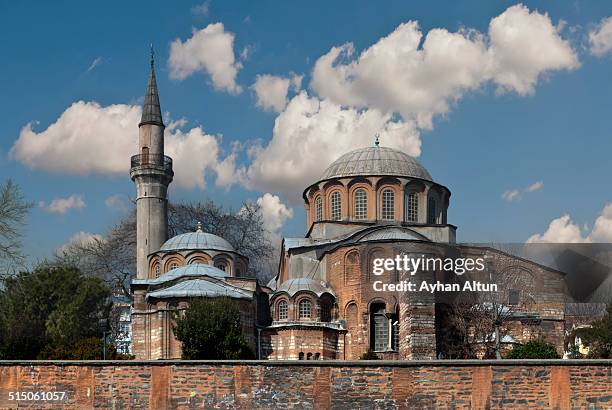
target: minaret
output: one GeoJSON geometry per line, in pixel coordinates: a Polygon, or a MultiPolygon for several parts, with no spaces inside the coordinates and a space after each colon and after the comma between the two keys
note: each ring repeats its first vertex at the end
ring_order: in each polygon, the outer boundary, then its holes
{"type": "Polygon", "coordinates": [[[130,175],[136,186],[137,194],[136,198],[137,226],[137,279],[144,279],[148,277],[148,265],[147,256],[151,253],[157,251],[167,239],[167,189],[173,178],[172,159],[164,155],[164,130],[154,70],[154,60],[153,49],[151,49],[150,75],[143,106],[142,116],[139,126],[139,154],[131,156],[131,164],[130,175]]]}

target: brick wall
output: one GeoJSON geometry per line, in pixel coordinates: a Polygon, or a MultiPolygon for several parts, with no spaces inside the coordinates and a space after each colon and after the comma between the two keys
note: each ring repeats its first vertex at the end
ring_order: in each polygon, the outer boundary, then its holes
{"type": "Polygon", "coordinates": [[[612,407],[612,360],[548,361],[414,361],[344,362],[336,361],[298,362],[250,361],[205,362],[175,361],[127,362],[0,362],[0,408],[17,408],[17,402],[9,400],[9,392],[33,392],[66,391],[68,397],[63,403],[19,402],[19,408],[115,408],[154,409],[179,408],[398,408],[550,408],[555,409],[576,408],[603,409],[612,407]]]}

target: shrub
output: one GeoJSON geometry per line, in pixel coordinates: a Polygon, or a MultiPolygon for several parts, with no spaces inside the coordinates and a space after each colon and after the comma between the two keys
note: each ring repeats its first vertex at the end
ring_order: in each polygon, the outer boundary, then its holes
{"type": "Polygon", "coordinates": [[[516,346],[508,353],[506,358],[511,359],[558,359],[560,357],[553,345],[542,340],[534,340],[521,345],[516,346]]]}
{"type": "Polygon", "coordinates": [[[369,348],[365,353],[363,353],[360,359],[363,360],[378,360],[380,359],[373,349],[369,348]]]}

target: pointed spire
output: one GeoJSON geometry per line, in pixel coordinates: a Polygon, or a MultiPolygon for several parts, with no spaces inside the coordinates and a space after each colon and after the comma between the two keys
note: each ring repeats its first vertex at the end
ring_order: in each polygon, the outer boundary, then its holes
{"type": "Polygon", "coordinates": [[[153,47],[151,44],[150,75],[148,85],[145,95],[141,120],[139,126],[146,124],[151,124],[164,126],[162,118],[156,81],[154,69],[154,52],[153,47]]]}

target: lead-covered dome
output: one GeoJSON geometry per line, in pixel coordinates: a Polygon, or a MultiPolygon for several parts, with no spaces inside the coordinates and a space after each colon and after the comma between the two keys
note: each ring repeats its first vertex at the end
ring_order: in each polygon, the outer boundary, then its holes
{"type": "Polygon", "coordinates": [[[234,248],[228,241],[221,237],[210,233],[206,233],[199,230],[196,232],[192,232],[178,235],[170,239],[163,244],[160,249],[162,251],[187,250],[211,250],[235,252],[234,248]]]}
{"type": "Polygon", "coordinates": [[[432,177],[426,169],[413,157],[401,151],[386,147],[375,146],[354,150],[343,155],[331,164],[324,172],[319,180],[326,180],[336,178],[360,176],[394,176],[416,178],[432,181],[432,177]]]}

